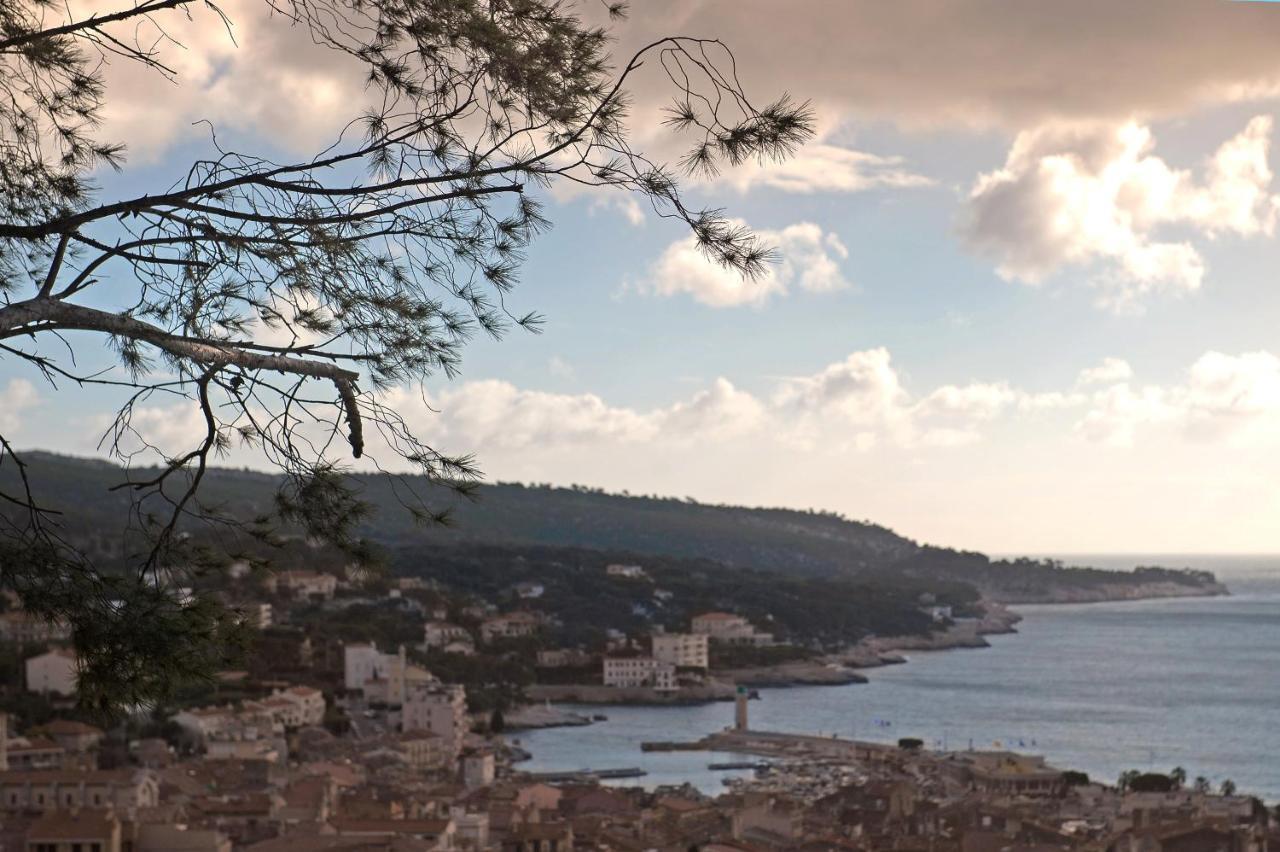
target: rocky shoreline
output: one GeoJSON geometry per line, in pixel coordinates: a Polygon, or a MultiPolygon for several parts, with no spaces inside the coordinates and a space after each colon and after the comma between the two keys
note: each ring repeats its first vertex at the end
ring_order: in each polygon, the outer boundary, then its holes
{"type": "Polygon", "coordinates": [[[514,729],[589,724],[591,720],[582,715],[545,706],[545,702],[578,704],[680,706],[732,700],[737,685],[753,688],[787,688],[805,686],[837,686],[866,683],[869,679],[858,670],[906,663],[903,653],[991,647],[986,636],[1013,633],[1022,617],[1008,608],[1008,604],[1094,603],[1165,598],[1220,596],[1230,592],[1220,584],[1193,587],[1169,582],[1059,591],[1048,597],[1029,594],[1025,600],[984,601],[985,614],[982,618],[957,620],[944,629],[928,635],[869,637],[842,651],[813,659],[766,666],[716,671],[702,686],[686,687],[674,694],[641,687],[623,689],[594,684],[535,684],[527,692],[535,703],[512,712],[508,725],[514,729]]]}
{"type": "Polygon", "coordinates": [[[645,687],[622,688],[592,684],[535,684],[526,691],[533,701],[607,705],[647,705],[670,706],[693,705],[733,699],[736,688],[734,683],[713,678],[705,685],[685,687],[674,693],[660,691],[645,687]]]}
{"type": "Polygon", "coordinates": [[[871,637],[844,651],[807,661],[796,661],[767,666],[717,671],[704,685],[683,688],[677,693],[667,693],[648,688],[619,688],[593,684],[535,684],[528,689],[529,698],[536,702],[508,713],[507,726],[513,729],[527,729],[568,725],[589,724],[591,720],[581,714],[546,706],[546,702],[570,704],[680,706],[732,700],[738,685],[754,688],[788,688],[802,686],[834,686],[867,683],[867,677],[855,670],[907,662],[899,652],[988,647],[985,635],[1015,632],[1014,625],[1022,618],[999,604],[988,604],[988,615],[981,619],[959,621],[930,636],[871,637]]]}
{"type": "Polygon", "coordinates": [[[1035,604],[1107,603],[1113,602],[1198,597],[1215,597],[1231,595],[1229,589],[1223,584],[1218,582],[1195,585],[1165,581],[1163,582],[1102,584],[1094,586],[1074,587],[1056,587],[1047,593],[1043,591],[1030,591],[1020,592],[1002,589],[998,599],[1003,605],[1035,604]]]}

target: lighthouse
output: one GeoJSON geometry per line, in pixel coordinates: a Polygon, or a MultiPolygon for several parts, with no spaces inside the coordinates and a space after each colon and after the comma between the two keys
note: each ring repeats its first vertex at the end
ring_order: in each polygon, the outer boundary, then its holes
{"type": "Polygon", "coordinates": [[[748,730],[748,691],[745,686],[739,685],[736,690],[735,701],[735,730],[742,731],[748,730]]]}

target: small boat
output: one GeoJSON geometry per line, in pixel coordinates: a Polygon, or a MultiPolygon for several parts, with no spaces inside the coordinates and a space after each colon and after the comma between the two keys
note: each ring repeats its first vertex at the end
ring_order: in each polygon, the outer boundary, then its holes
{"type": "Polygon", "coordinates": [[[593,714],[591,717],[592,721],[601,722],[608,721],[608,717],[604,714],[593,714]]]}

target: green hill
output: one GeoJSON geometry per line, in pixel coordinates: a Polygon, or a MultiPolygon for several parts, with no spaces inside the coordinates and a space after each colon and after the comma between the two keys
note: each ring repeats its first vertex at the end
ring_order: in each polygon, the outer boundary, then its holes
{"type": "MultiPolygon", "coordinates": [[[[362,497],[375,508],[360,533],[393,552],[472,545],[550,546],[710,561],[729,567],[799,577],[907,578],[966,582],[990,597],[1007,600],[1102,599],[1143,595],[1216,593],[1213,576],[1202,572],[1145,569],[1133,573],[1076,569],[1038,560],[994,561],[981,554],[924,546],[875,523],[850,520],[828,512],[708,505],[689,500],[610,494],[595,489],[499,484],[481,486],[474,500],[463,500],[420,479],[362,475],[354,478],[362,497]],[[397,492],[407,482],[430,503],[454,507],[453,524],[448,527],[418,525],[401,503],[397,492]]],[[[124,480],[124,470],[105,462],[34,452],[27,454],[39,501],[64,511],[68,531],[106,561],[120,556],[129,496],[108,488],[124,480]]],[[[201,499],[245,518],[272,512],[279,476],[231,469],[214,469],[205,477],[201,499]]],[[[0,467],[0,487],[13,488],[13,470],[0,467]]],[[[147,477],[147,470],[133,470],[134,479],[147,477]]]]}

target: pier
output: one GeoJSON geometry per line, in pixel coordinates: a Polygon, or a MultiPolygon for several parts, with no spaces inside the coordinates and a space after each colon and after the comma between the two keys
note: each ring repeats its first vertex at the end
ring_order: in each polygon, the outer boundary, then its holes
{"type": "Polygon", "coordinates": [[[572,771],[529,773],[530,777],[536,780],[551,783],[562,783],[583,782],[595,780],[609,780],[638,778],[647,775],[646,771],[637,767],[595,770],[587,769],[572,771]]]}

